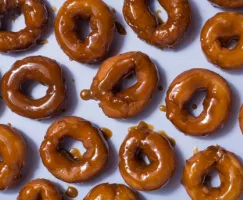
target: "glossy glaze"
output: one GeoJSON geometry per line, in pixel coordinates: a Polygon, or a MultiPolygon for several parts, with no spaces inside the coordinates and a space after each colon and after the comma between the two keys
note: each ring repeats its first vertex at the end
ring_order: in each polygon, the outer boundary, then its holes
{"type": "Polygon", "coordinates": [[[53,60],[46,57],[38,56],[32,56],[19,61],[15,62],[11,69],[3,76],[2,81],[2,95],[5,102],[10,109],[14,112],[22,116],[34,119],[38,119],[50,117],[60,111],[63,107],[65,102],[66,96],[66,88],[64,84],[61,67],[53,60]],[[37,99],[33,99],[25,94],[21,90],[21,86],[23,82],[29,80],[33,80],[38,82],[44,85],[49,86],[45,96],[41,98],[37,99]]]}
{"type": "Polygon", "coordinates": [[[214,132],[223,125],[228,117],[231,107],[231,91],[229,86],[225,80],[219,75],[211,71],[204,69],[199,69],[195,69],[189,70],[181,74],[173,81],[169,87],[166,98],[166,105],[167,109],[166,114],[168,119],[181,131],[186,134],[196,136],[204,136],[214,132]],[[207,94],[203,102],[203,110],[199,116],[195,116],[191,115],[185,105],[192,97],[198,90],[206,90],[207,94]]]}
{"type": "Polygon", "coordinates": [[[18,32],[4,31],[0,31],[0,52],[6,52],[21,51],[25,50],[29,48],[36,43],[36,42],[41,36],[46,28],[48,17],[46,6],[42,0],[9,0],[5,1],[1,0],[0,3],[0,15],[4,15],[11,11],[17,9],[15,8],[20,8],[21,12],[24,14],[25,18],[26,27],[18,32]]]}
{"type": "Polygon", "coordinates": [[[4,190],[6,189],[17,181],[21,176],[21,171],[25,164],[26,158],[26,147],[24,139],[22,137],[16,130],[9,126],[4,125],[0,125],[0,155],[1,159],[0,166],[0,190],[4,190]]]}
{"type": "Polygon", "coordinates": [[[67,0],[60,9],[57,15],[55,22],[55,32],[56,38],[60,46],[65,53],[73,60],[83,63],[92,63],[101,59],[106,55],[108,51],[112,41],[115,28],[115,25],[112,13],[107,5],[103,1],[99,0],[67,0]],[[80,39],[77,33],[76,28],[76,20],[77,16],[83,19],[90,19],[90,23],[91,31],[84,41],[80,39]]]}
{"type": "Polygon", "coordinates": [[[93,188],[89,193],[84,199],[85,200],[139,200],[138,194],[134,192],[126,186],[122,184],[113,184],[103,183],[93,188]]]}
{"type": "Polygon", "coordinates": [[[103,134],[105,139],[108,140],[112,137],[113,134],[111,130],[107,128],[101,128],[101,130],[103,134]]]}
{"type": "Polygon", "coordinates": [[[76,198],[78,195],[78,191],[75,187],[69,186],[65,192],[66,196],[70,198],[76,198]]]}
{"type": "Polygon", "coordinates": [[[187,30],[189,25],[191,21],[191,10],[189,5],[188,0],[158,0],[161,6],[166,10],[168,15],[168,19],[166,23],[162,23],[156,19],[156,16],[152,14],[147,5],[147,0],[125,0],[123,8],[123,14],[128,25],[137,33],[138,37],[153,45],[157,46],[160,48],[173,48],[178,42],[187,30]]]}
{"type": "Polygon", "coordinates": [[[40,153],[43,163],[48,170],[57,178],[66,182],[73,183],[81,182],[86,181],[91,178],[98,174],[104,167],[107,162],[108,158],[108,146],[100,130],[96,128],[89,122],[81,118],[77,117],[63,117],[52,124],[47,131],[45,138],[41,145],[40,149],[40,153]],[[69,158],[66,154],[60,151],[59,150],[60,143],[66,138],[64,137],[70,137],[83,143],[83,145],[86,150],[79,162],[69,158]]]}
{"type": "Polygon", "coordinates": [[[170,179],[174,173],[176,166],[176,160],[174,150],[167,138],[151,130],[142,123],[140,127],[140,124],[137,129],[130,131],[120,147],[119,156],[119,166],[120,172],[123,178],[128,185],[134,189],[139,190],[149,191],[158,189],[167,183],[170,179]],[[142,151],[147,157],[150,163],[146,164],[144,160],[139,157],[139,155],[142,151]]]}
{"type": "Polygon", "coordinates": [[[242,8],[243,6],[243,0],[209,0],[213,5],[222,7],[227,8],[242,8]]]}
{"type": "Polygon", "coordinates": [[[224,149],[219,146],[209,146],[206,150],[198,152],[189,159],[186,163],[184,170],[182,179],[182,183],[187,191],[192,200],[239,200],[243,190],[243,167],[236,155],[224,149]],[[219,187],[209,187],[204,183],[205,177],[214,167],[219,174],[219,176],[221,183],[219,187]]]}
{"type": "Polygon", "coordinates": [[[18,200],[37,200],[41,199],[46,200],[63,200],[63,198],[61,194],[57,188],[51,181],[44,179],[37,179],[35,180],[34,180],[25,185],[21,190],[17,199],[18,200]]]}
{"type": "Polygon", "coordinates": [[[243,33],[242,35],[243,27],[243,15],[239,13],[229,12],[223,12],[217,14],[206,22],[201,32],[201,46],[203,51],[209,62],[210,62],[226,70],[242,68],[243,66],[243,59],[242,55],[243,51],[243,33]],[[229,42],[236,39],[238,39],[237,44],[232,48],[228,48],[226,47],[229,42]]]}
{"type": "Polygon", "coordinates": [[[242,134],[243,134],[243,105],[242,105],[240,110],[239,117],[239,123],[242,134]]]}
{"type": "MultiPolygon", "coordinates": [[[[129,52],[127,53],[121,54],[108,59],[101,65],[96,75],[93,80],[90,91],[84,90],[88,97],[93,97],[93,99],[101,101],[99,105],[107,116],[113,118],[128,118],[133,116],[141,112],[148,103],[157,88],[158,82],[158,75],[156,67],[147,55],[140,52],[129,52]],[[135,72],[137,77],[137,81],[134,85],[119,92],[115,92],[114,90],[117,85],[119,85],[125,77],[133,72],[135,72]]],[[[89,98],[84,98],[82,99],[86,100],[89,98]]]]}

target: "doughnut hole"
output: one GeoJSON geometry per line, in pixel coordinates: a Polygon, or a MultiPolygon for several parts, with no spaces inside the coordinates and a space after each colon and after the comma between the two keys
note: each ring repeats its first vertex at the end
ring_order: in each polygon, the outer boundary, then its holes
{"type": "Polygon", "coordinates": [[[20,88],[23,93],[27,96],[33,99],[39,99],[45,96],[47,92],[48,88],[48,87],[36,81],[32,80],[26,80],[28,81],[24,81],[21,85],[21,88],[20,88]]]}
{"type": "Polygon", "coordinates": [[[75,20],[76,25],[75,27],[75,31],[78,36],[79,39],[83,41],[84,41],[89,34],[92,30],[90,26],[90,18],[82,18],[81,16],[77,16],[75,20]]]}
{"type": "Polygon", "coordinates": [[[153,1],[148,1],[148,5],[150,9],[151,12],[153,13],[157,20],[157,23],[160,25],[167,21],[168,19],[168,15],[165,9],[160,5],[159,1],[155,0],[151,0],[153,1]]]}
{"type": "Polygon", "coordinates": [[[214,168],[208,172],[208,175],[207,173],[203,181],[204,185],[210,187],[216,188],[220,187],[221,184],[219,174],[215,168],[214,168]]]}
{"type": "Polygon", "coordinates": [[[151,163],[148,157],[144,152],[144,151],[140,149],[140,150],[137,151],[136,155],[136,159],[142,163],[143,165],[147,166],[151,163]]]}

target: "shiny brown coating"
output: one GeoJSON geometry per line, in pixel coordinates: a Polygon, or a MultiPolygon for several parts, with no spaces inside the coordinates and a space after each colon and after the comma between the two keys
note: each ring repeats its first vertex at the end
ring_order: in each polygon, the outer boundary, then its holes
{"type": "Polygon", "coordinates": [[[137,193],[133,192],[131,189],[126,186],[122,184],[115,184],[103,183],[93,188],[89,193],[84,199],[85,200],[139,200],[137,193]]]}
{"type": "Polygon", "coordinates": [[[0,166],[0,190],[4,190],[15,183],[21,176],[21,171],[25,164],[26,160],[26,147],[25,142],[21,135],[13,128],[9,126],[4,125],[0,125],[0,154],[2,161],[1,159],[0,166]]]}
{"type": "Polygon", "coordinates": [[[98,174],[104,167],[107,162],[109,153],[108,146],[100,130],[96,128],[89,122],[81,118],[77,117],[73,117],[64,117],[56,121],[51,125],[47,131],[45,138],[41,145],[40,149],[40,153],[43,163],[48,170],[57,178],[66,182],[72,183],[76,183],[86,181],[98,174]],[[73,159],[72,159],[59,149],[60,144],[65,137],[70,137],[74,139],[82,142],[84,147],[86,150],[79,162],[73,159]]]}
{"type": "Polygon", "coordinates": [[[75,60],[82,63],[93,63],[105,57],[113,40],[113,36],[115,28],[115,24],[112,13],[107,5],[101,0],[67,0],[61,8],[58,13],[55,22],[55,32],[56,38],[60,46],[64,52],[68,55],[70,59],[75,60]],[[90,23],[91,31],[85,40],[81,40],[77,33],[76,20],[79,16],[82,19],[90,19],[90,23]]]}
{"type": "Polygon", "coordinates": [[[24,14],[26,27],[18,32],[4,31],[0,31],[0,52],[6,52],[21,51],[25,50],[29,48],[36,43],[36,41],[40,38],[44,31],[46,27],[48,19],[48,14],[46,6],[42,0],[0,0],[0,16],[4,15],[11,11],[17,9],[15,8],[20,8],[21,12],[24,14]]]}
{"type": "Polygon", "coordinates": [[[187,160],[185,165],[182,179],[182,183],[187,191],[192,200],[239,200],[243,190],[243,167],[239,160],[234,153],[227,151],[219,146],[210,146],[205,150],[197,153],[187,160]],[[207,175],[214,167],[218,173],[221,183],[219,187],[212,187],[205,185],[204,180],[207,175]]]}
{"type": "Polygon", "coordinates": [[[93,80],[89,93],[93,99],[101,101],[99,105],[107,116],[113,118],[128,118],[133,116],[137,114],[143,110],[148,103],[157,88],[158,82],[158,75],[156,67],[154,64],[146,54],[139,52],[130,52],[121,54],[108,59],[101,65],[96,75],[93,80]],[[124,78],[135,71],[137,78],[137,82],[132,86],[123,90],[118,92],[114,91],[117,85],[122,82],[124,78]]]}
{"type": "Polygon", "coordinates": [[[11,69],[3,76],[2,83],[2,95],[5,102],[10,109],[14,112],[22,116],[34,119],[38,119],[50,117],[60,111],[63,107],[65,102],[66,96],[66,88],[64,84],[61,67],[53,60],[46,57],[38,56],[32,56],[19,61],[15,62],[11,69]],[[33,80],[38,82],[44,85],[49,86],[45,96],[38,99],[34,99],[24,94],[21,90],[21,86],[24,82],[29,80],[33,80]]]}
{"type": "Polygon", "coordinates": [[[243,6],[243,0],[209,0],[209,3],[210,1],[213,5],[226,8],[242,8],[243,6]]]}
{"type": "Polygon", "coordinates": [[[123,178],[128,185],[132,188],[138,190],[149,191],[158,189],[166,184],[170,179],[174,173],[176,166],[176,159],[175,155],[174,150],[167,138],[151,130],[146,126],[144,126],[144,123],[140,123],[137,129],[132,129],[127,136],[123,142],[120,148],[119,155],[119,166],[120,172],[123,178]],[[144,153],[147,157],[149,161],[149,164],[145,163],[144,159],[140,157],[140,153],[144,153]]]}
{"type": "Polygon", "coordinates": [[[181,131],[186,134],[194,136],[204,136],[214,132],[222,126],[228,117],[231,107],[231,90],[227,82],[219,75],[209,70],[205,69],[196,68],[184,72],[178,76],[174,80],[169,87],[166,98],[166,114],[168,119],[181,131]],[[196,92],[201,90],[205,90],[207,94],[203,102],[203,110],[199,116],[195,116],[191,115],[185,105],[192,97],[196,92]]]}
{"type": "Polygon", "coordinates": [[[46,200],[63,200],[63,198],[61,194],[57,188],[51,181],[44,179],[37,179],[35,180],[34,180],[25,185],[21,190],[18,196],[17,200],[37,200],[41,199],[46,200]]]}
{"type": "Polygon", "coordinates": [[[144,40],[147,42],[160,48],[173,48],[178,42],[182,37],[187,30],[189,25],[191,21],[191,11],[190,6],[188,0],[158,0],[161,6],[166,10],[168,15],[168,19],[166,23],[159,24],[159,22],[149,9],[147,4],[147,0],[124,0],[123,13],[125,19],[128,24],[138,36],[139,38],[144,40]]]}
{"type": "Polygon", "coordinates": [[[203,51],[209,62],[223,69],[229,70],[241,68],[243,67],[243,56],[242,58],[243,48],[243,14],[231,12],[222,12],[217,14],[206,22],[201,32],[201,46],[203,51]],[[238,40],[236,45],[232,48],[227,48],[227,44],[228,44],[233,40],[238,40]]]}

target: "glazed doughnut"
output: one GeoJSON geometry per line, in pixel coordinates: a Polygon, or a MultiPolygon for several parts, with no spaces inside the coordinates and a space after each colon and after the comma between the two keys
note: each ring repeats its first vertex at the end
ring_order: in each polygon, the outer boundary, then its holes
{"type": "Polygon", "coordinates": [[[209,146],[206,150],[199,152],[190,158],[186,163],[184,170],[182,179],[182,183],[187,191],[192,200],[214,200],[218,199],[223,200],[239,200],[243,190],[243,167],[239,160],[234,153],[227,151],[219,146],[209,146]],[[205,178],[212,168],[215,168],[219,174],[219,177],[222,184],[218,187],[213,187],[207,186],[204,182],[205,178]]]}
{"type": "Polygon", "coordinates": [[[228,70],[233,69],[237,69],[243,67],[243,59],[242,55],[243,51],[243,33],[242,35],[243,27],[243,15],[239,13],[227,12],[222,12],[217,14],[206,22],[201,32],[201,43],[202,49],[208,60],[215,65],[219,66],[220,68],[228,70]],[[233,40],[238,40],[236,46],[232,48],[227,48],[227,44],[228,44],[233,40]]]}
{"type": "Polygon", "coordinates": [[[61,180],[66,182],[73,183],[82,182],[88,180],[98,174],[104,167],[107,162],[108,158],[108,146],[100,130],[96,128],[89,122],[81,118],[77,117],[70,117],[72,116],[62,118],[56,121],[51,125],[47,131],[45,138],[41,145],[40,149],[40,153],[43,163],[48,170],[57,178],[61,180]],[[76,161],[72,159],[59,149],[60,144],[65,137],[70,137],[74,139],[82,142],[84,147],[86,151],[83,155],[80,161],[76,161]]]}
{"type": "Polygon", "coordinates": [[[120,148],[119,155],[119,166],[120,172],[123,178],[128,185],[132,188],[136,190],[150,191],[158,189],[166,184],[170,179],[175,172],[176,164],[176,159],[173,147],[167,138],[150,130],[146,124],[140,123],[136,129],[132,129],[127,136],[123,142],[120,148]],[[150,163],[148,164],[145,163],[144,159],[141,158],[141,153],[144,153],[147,157],[150,163]]]}
{"type": "Polygon", "coordinates": [[[18,200],[37,200],[41,199],[48,200],[61,200],[63,199],[61,194],[57,188],[51,181],[44,179],[38,179],[34,180],[25,185],[24,188],[22,188],[17,199],[18,200]]]}
{"type": "Polygon", "coordinates": [[[1,159],[0,166],[0,190],[4,190],[6,189],[17,181],[21,176],[21,171],[25,164],[26,158],[26,147],[25,142],[21,135],[14,129],[8,126],[4,125],[0,125],[0,156],[2,160],[1,159]]]}
{"type": "Polygon", "coordinates": [[[93,63],[104,58],[108,51],[112,41],[115,28],[115,23],[111,12],[106,4],[101,0],[67,0],[61,8],[58,13],[55,22],[55,32],[56,38],[60,46],[64,52],[68,55],[70,59],[75,60],[82,63],[93,63]],[[76,21],[78,18],[87,19],[89,18],[90,20],[91,33],[84,39],[86,40],[81,40],[77,33],[76,21]]]}
{"type": "Polygon", "coordinates": [[[104,200],[102,199],[111,200],[116,200],[114,199],[121,200],[139,200],[138,195],[126,186],[122,184],[113,184],[103,183],[105,184],[101,184],[93,188],[89,193],[84,199],[85,200],[104,200]]]}
{"type": "Polygon", "coordinates": [[[190,6],[188,0],[158,0],[161,6],[166,10],[168,15],[168,19],[166,23],[160,24],[159,23],[149,9],[146,0],[124,0],[123,13],[125,19],[128,24],[138,36],[141,39],[147,42],[160,48],[173,48],[178,42],[182,37],[187,30],[189,25],[191,21],[191,11],[190,6]]]}
{"type": "Polygon", "coordinates": [[[42,0],[2,0],[0,3],[0,16],[4,15],[11,11],[17,9],[15,8],[20,8],[21,12],[24,14],[26,26],[25,28],[17,32],[5,31],[0,31],[0,52],[9,52],[25,50],[29,48],[36,43],[36,41],[40,38],[44,31],[46,27],[48,19],[48,15],[46,7],[42,0]]]}
{"type": "Polygon", "coordinates": [[[209,0],[213,5],[222,7],[227,8],[242,8],[243,6],[243,0],[209,0]]]}
{"type": "Polygon", "coordinates": [[[168,119],[181,131],[186,134],[194,136],[204,136],[214,132],[221,127],[228,117],[230,111],[231,105],[231,90],[227,82],[219,75],[211,71],[204,69],[198,69],[189,70],[179,75],[171,84],[167,92],[166,101],[166,114],[168,119]],[[203,102],[203,110],[199,116],[194,116],[190,114],[185,105],[192,97],[196,92],[202,90],[206,90],[207,94],[203,102]]]}
{"type": "Polygon", "coordinates": [[[63,107],[65,102],[66,96],[66,88],[64,84],[61,67],[53,60],[46,57],[38,56],[32,56],[19,61],[15,62],[12,68],[3,76],[2,83],[2,95],[5,102],[10,109],[14,112],[22,116],[34,119],[38,119],[45,118],[49,117],[60,111],[63,107]],[[21,90],[21,86],[24,82],[29,80],[33,80],[37,81],[42,84],[49,86],[45,96],[41,98],[37,99],[33,99],[25,94],[21,90]]]}
{"type": "Polygon", "coordinates": [[[152,97],[153,94],[157,88],[158,82],[158,75],[156,67],[147,55],[140,52],[128,52],[108,59],[101,65],[96,75],[93,80],[91,87],[89,91],[85,90],[81,91],[81,97],[85,100],[93,99],[101,101],[99,105],[107,116],[113,118],[128,118],[133,116],[142,111],[152,97]],[[135,71],[137,78],[137,82],[132,86],[119,92],[113,90],[121,83],[124,78],[135,71]]]}

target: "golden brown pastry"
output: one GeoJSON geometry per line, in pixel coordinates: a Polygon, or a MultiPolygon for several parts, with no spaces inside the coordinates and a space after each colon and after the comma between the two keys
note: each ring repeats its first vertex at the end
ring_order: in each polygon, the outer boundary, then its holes
{"type": "Polygon", "coordinates": [[[196,68],[184,72],[178,76],[174,80],[169,87],[166,98],[166,114],[168,119],[181,131],[186,134],[194,136],[204,136],[214,132],[222,126],[228,117],[231,107],[231,90],[227,82],[219,75],[209,70],[196,68]],[[191,115],[185,105],[192,97],[198,90],[204,90],[207,92],[206,97],[203,102],[203,110],[199,116],[195,116],[191,115]]]}
{"type": "Polygon", "coordinates": [[[226,8],[242,8],[243,6],[243,0],[209,0],[213,5],[226,8]]]}

